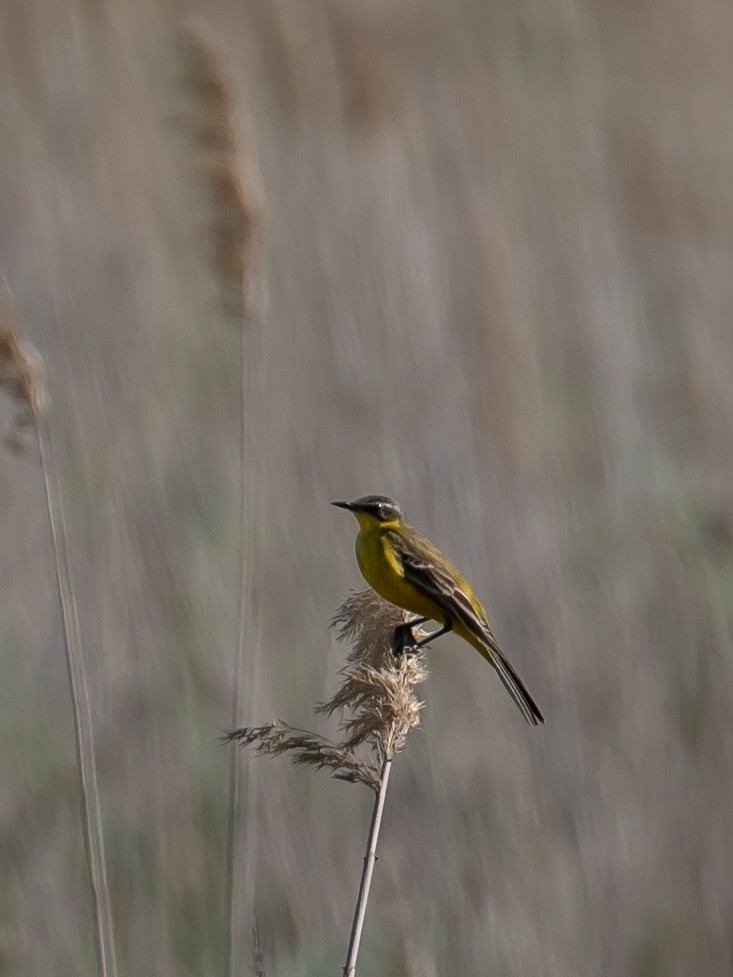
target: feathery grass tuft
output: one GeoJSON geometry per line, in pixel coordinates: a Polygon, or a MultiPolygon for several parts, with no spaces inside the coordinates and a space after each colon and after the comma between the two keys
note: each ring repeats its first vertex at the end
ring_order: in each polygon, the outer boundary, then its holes
{"type": "Polygon", "coordinates": [[[428,677],[424,653],[395,657],[393,650],[393,637],[396,628],[405,623],[408,617],[403,611],[386,602],[370,589],[349,595],[331,622],[340,641],[352,643],[347,665],[341,672],[343,682],[332,698],[318,707],[317,712],[326,715],[341,713],[344,717],[341,729],[347,734],[341,748],[352,750],[364,744],[370,747],[379,762],[403,749],[407,733],[420,723],[420,711],[424,704],[415,697],[414,688],[428,677]]]}
{"type": "Polygon", "coordinates": [[[310,731],[299,729],[281,721],[276,721],[270,724],[237,730],[227,735],[226,740],[230,742],[238,742],[242,745],[254,745],[256,754],[276,756],[289,753],[294,764],[330,769],[334,778],[350,782],[360,782],[374,790],[379,788],[378,771],[372,764],[359,760],[350,749],[340,746],[310,731]]]}
{"type": "Polygon", "coordinates": [[[395,630],[409,619],[404,612],[383,600],[371,590],[351,594],[340,607],[332,622],[339,641],[350,644],[346,665],[341,671],[341,684],[331,699],[317,707],[316,713],[329,716],[339,713],[341,740],[335,744],[317,734],[278,722],[256,727],[245,727],[229,732],[224,739],[255,747],[256,752],[263,755],[289,755],[293,763],[329,769],[334,777],[366,785],[374,791],[375,797],[344,972],[345,977],[354,976],[376,856],[376,850],[393,757],[403,749],[408,732],[419,724],[422,705],[415,693],[415,687],[428,677],[424,652],[396,657],[393,651],[395,630]]]}
{"type": "Polygon", "coordinates": [[[423,703],[417,699],[414,688],[428,677],[424,653],[395,657],[392,646],[395,629],[407,620],[405,613],[382,599],[370,589],[349,595],[331,622],[339,640],[351,644],[346,666],[341,670],[341,684],[331,699],[316,708],[315,713],[328,716],[338,713],[341,717],[340,730],[343,735],[338,743],[334,743],[313,732],[299,729],[281,721],[255,727],[246,727],[229,732],[225,740],[253,746],[259,755],[281,755],[289,753],[293,763],[328,769],[339,779],[363,783],[378,792],[383,762],[402,750],[409,730],[419,725],[423,703]]]}

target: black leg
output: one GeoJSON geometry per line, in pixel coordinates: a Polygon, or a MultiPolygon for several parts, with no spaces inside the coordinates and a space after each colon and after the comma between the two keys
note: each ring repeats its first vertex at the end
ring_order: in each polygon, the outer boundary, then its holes
{"type": "Polygon", "coordinates": [[[426,636],[414,645],[415,649],[419,649],[447,633],[452,630],[452,621],[447,621],[441,629],[434,633],[426,636]]]}
{"type": "Polygon", "coordinates": [[[453,622],[449,620],[445,622],[442,628],[436,632],[428,635],[419,641],[415,641],[412,629],[430,620],[429,618],[419,618],[398,626],[395,630],[393,641],[393,649],[395,656],[399,657],[403,652],[414,652],[452,630],[453,622]]]}

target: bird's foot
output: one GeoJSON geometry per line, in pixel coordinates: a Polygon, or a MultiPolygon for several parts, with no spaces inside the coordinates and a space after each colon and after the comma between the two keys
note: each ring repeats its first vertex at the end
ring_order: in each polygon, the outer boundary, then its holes
{"type": "Polygon", "coordinates": [[[419,649],[419,645],[414,636],[412,622],[407,622],[396,627],[392,639],[392,650],[393,654],[397,659],[401,658],[403,654],[416,654],[419,649]]]}

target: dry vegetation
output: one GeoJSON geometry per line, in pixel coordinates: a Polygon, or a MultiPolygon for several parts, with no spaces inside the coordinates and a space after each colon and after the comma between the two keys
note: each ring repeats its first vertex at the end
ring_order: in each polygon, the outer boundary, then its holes
{"type": "MultiPolygon", "coordinates": [[[[256,277],[257,241],[261,240],[262,202],[257,200],[254,154],[243,146],[232,81],[222,62],[223,54],[204,26],[195,22],[187,25],[184,35],[189,87],[194,97],[190,123],[199,171],[205,176],[204,189],[209,191],[209,217],[210,265],[219,287],[222,309],[241,331],[240,339],[239,454],[239,597],[234,662],[231,674],[231,723],[235,725],[241,710],[247,639],[252,623],[252,580],[258,496],[253,492],[255,481],[247,476],[251,466],[257,463],[257,454],[249,450],[253,427],[250,391],[260,358],[258,338],[262,325],[254,311],[253,284],[256,277]]],[[[242,830],[240,763],[232,751],[230,762],[227,818],[228,834],[226,850],[228,935],[226,974],[233,977],[239,968],[237,934],[241,926],[239,874],[249,868],[242,860],[242,849],[251,847],[242,830]]]]}
{"type": "MultiPolygon", "coordinates": [[[[393,761],[404,748],[408,733],[420,724],[420,713],[424,704],[416,697],[416,687],[428,678],[424,652],[396,655],[395,650],[396,632],[410,617],[368,589],[350,595],[342,604],[333,622],[339,641],[352,644],[347,663],[340,671],[341,684],[335,694],[315,711],[322,716],[340,716],[339,741],[334,742],[315,732],[299,729],[280,721],[261,726],[241,728],[228,732],[226,740],[253,748],[261,756],[288,756],[296,765],[329,770],[336,779],[368,786],[375,795],[343,976],[355,976],[376,858],[378,843],[393,761]]],[[[413,634],[425,637],[425,632],[416,627],[413,634]]]]}
{"type": "MultiPolygon", "coordinates": [[[[733,364],[730,161],[733,157],[733,9],[727,0],[553,3],[317,4],[299,1],[194,3],[221,49],[237,121],[236,164],[262,176],[252,216],[267,195],[267,249],[249,224],[221,227],[240,261],[259,250],[271,300],[257,307],[242,405],[241,334],[221,312],[220,279],[210,261],[211,195],[196,169],[212,144],[193,146],[179,119],[190,107],[177,4],[136,0],[9,0],[0,6],[0,273],[12,287],[16,320],[47,362],[54,407],[48,419],[63,489],[87,663],[120,973],[208,977],[226,971],[228,753],[217,741],[230,716],[240,588],[240,469],[243,463],[249,600],[239,723],[282,715],[305,726],[311,701],[329,696],[338,653],[324,654],[325,622],[357,575],[348,532],[327,502],[376,490],[398,496],[413,521],[462,564],[487,602],[498,637],[542,702],[548,725],[531,736],[478,656],[447,638],[432,650],[423,726],[394,771],[360,977],[513,974],[684,977],[733,971],[733,883],[730,872],[733,776],[733,364]]],[[[42,487],[34,454],[27,449],[0,467],[0,975],[67,975],[94,971],[94,938],[79,827],[78,777],[42,487]]],[[[233,885],[240,897],[239,958],[276,977],[339,972],[366,816],[350,786],[275,762],[244,764],[244,834],[233,885]]],[[[29,440],[7,391],[1,393],[0,435],[29,440]]]]}
{"type": "Polygon", "coordinates": [[[395,629],[406,621],[407,615],[380,599],[371,589],[350,595],[341,606],[333,622],[340,641],[352,643],[348,664],[340,670],[341,683],[336,693],[316,710],[318,714],[329,717],[335,714],[340,717],[340,735],[337,743],[318,734],[277,721],[262,726],[238,728],[227,735],[227,740],[254,746],[257,754],[273,756],[289,754],[295,764],[330,770],[337,779],[364,784],[374,791],[379,791],[381,771],[385,760],[390,760],[403,749],[408,731],[419,725],[423,703],[416,698],[414,687],[427,679],[424,654],[396,658],[392,646],[395,629]]]}

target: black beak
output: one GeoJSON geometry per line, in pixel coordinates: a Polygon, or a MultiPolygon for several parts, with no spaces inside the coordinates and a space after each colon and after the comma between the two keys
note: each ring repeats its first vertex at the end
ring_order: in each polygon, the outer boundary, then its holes
{"type": "Polygon", "coordinates": [[[355,506],[352,502],[344,501],[335,501],[331,503],[334,506],[349,510],[354,510],[355,506]]]}

